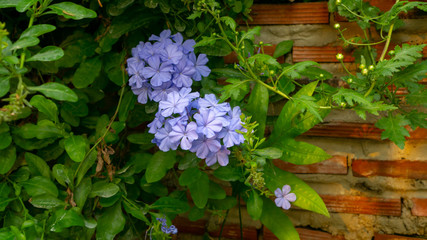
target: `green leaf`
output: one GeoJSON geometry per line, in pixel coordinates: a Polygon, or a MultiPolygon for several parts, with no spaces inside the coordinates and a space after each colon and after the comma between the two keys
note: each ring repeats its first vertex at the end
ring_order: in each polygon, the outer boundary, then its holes
{"type": "Polygon", "coordinates": [[[25,159],[28,165],[30,170],[32,173],[32,175],[36,175],[43,176],[49,179],[51,178],[51,173],[50,168],[45,161],[38,156],[33,154],[29,152],[26,152],[25,155],[25,159]]]}
{"type": "Polygon", "coordinates": [[[322,121],[322,118],[320,112],[319,107],[315,101],[315,98],[311,96],[301,95],[303,96],[294,97],[293,100],[297,106],[298,105],[300,107],[300,111],[304,112],[305,111],[312,114],[313,115],[318,118],[319,121],[322,121]]]}
{"type": "Polygon", "coordinates": [[[64,52],[61,48],[54,46],[47,46],[42,49],[36,54],[26,60],[27,62],[34,61],[54,61],[59,59],[63,57],[64,56],[64,52]]]}
{"type": "Polygon", "coordinates": [[[83,217],[74,209],[65,210],[63,209],[59,209],[54,212],[54,213],[48,222],[48,229],[53,232],[61,232],[65,229],[74,226],[78,226],[83,227],[85,226],[85,222],[83,217]]]}
{"type": "Polygon", "coordinates": [[[67,133],[63,130],[65,129],[60,129],[52,122],[48,120],[42,120],[38,122],[38,126],[31,123],[26,124],[20,127],[13,130],[13,134],[15,135],[19,135],[21,137],[25,139],[29,139],[34,138],[41,139],[54,138],[63,137],[67,133]]]}
{"type": "Polygon", "coordinates": [[[258,83],[257,83],[252,91],[248,101],[247,109],[252,115],[252,121],[256,121],[259,124],[257,129],[256,136],[260,138],[264,138],[267,115],[269,100],[269,96],[268,89],[262,85],[258,83]]]}
{"type": "Polygon", "coordinates": [[[10,146],[2,150],[0,150],[0,174],[6,174],[13,166],[15,162],[16,158],[16,149],[14,145],[10,145],[10,146]]]}
{"type": "Polygon", "coordinates": [[[120,121],[125,123],[129,115],[129,112],[133,110],[137,101],[137,97],[136,96],[132,91],[127,91],[123,97],[122,104],[120,105],[119,114],[118,112],[119,120],[120,121]]]}
{"type": "Polygon", "coordinates": [[[249,80],[244,80],[238,79],[230,78],[226,80],[227,83],[231,83],[222,87],[222,91],[220,101],[222,102],[230,98],[233,100],[238,101],[242,101],[243,99],[249,91],[250,89],[249,84],[249,80]]]}
{"type": "Polygon", "coordinates": [[[57,198],[51,195],[43,195],[45,194],[41,195],[33,196],[30,201],[31,204],[35,207],[39,208],[50,209],[55,208],[59,206],[64,206],[65,204],[65,202],[60,200],[57,198]]]}
{"type": "Polygon", "coordinates": [[[96,230],[96,240],[113,240],[115,236],[123,230],[125,225],[126,221],[121,208],[121,203],[119,200],[115,205],[111,207],[106,209],[103,214],[99,217],[96,230]]]}
{"type": "Polygon", "coordinates": [[[198,208],[204,208],[207,203],[208,199],[209,189],[209,179],[206,173],[202,172],[198,178],[192,183],[188,185],[189,190],[194,203],[198,208]]]}
{"type": "Polygon", "coordinates": [[[91,180],[89,177],[83,179],[75,190],[74,193],[74,199],[77,205],[82,210],[88,197],[92,190],[92,185],[91,180]]]}
{"type": "Polygon", "coordinates": [[[209,46],[214,44],[217,40],[217,38],[216,37],[212,37],[202,36],[202,39],[197,42],[194,46],[194,48],[205,46],[209,46]]]}
{"type": "Polygon", "coordinates": [[[106,198],[112,197],[114,195],[120,190],[118,186],[117,185],[113,183],[109,183],[104,181],[100,181],[93,184],[91,194],[90,192],[89,197],[93,198],[93,197],[97,196],[101,197],[106,198]]]}
{"type": "Polygon", "coordinates": [[[136,134],[132,134],[128,135],[127,139],[130,143],[139,144],[150,144],[152,139],[154,138],[153,134],[147,133],[134,133],[136,134]]]}
{"type": "Polygon", "coordinates": [[[278,63],[276,59],[269,55],[265,54],[256,54],[247,59],[248,63],[252,65],[253,65],[256,63],[261,65],[266,64],[277,68],[281,68],[280,64],[278,63]]]}
{"type": "Polygon", "coordinates": [[[270,199],[263,198],[263,208],[262,210],[261,221],[263,225],[273,232],[276,237],[281,240],[299,240],[300,238],[298,233],[294,227],[293,224],[285,213],[278,208],[270,199]]]}
{"type": "Polygon", "coordinates": [[[86,142],[84,137],[80,135],[73,135],[65,140],[64,142],[64,146],[67,153],[73,161],[78,162],[82,162],[86,154],[86,142]]]}
{"type": "Polygon", "coordinates": [[[44,113],[48,118],[54,122],[58,122],[58,109],[56,104],[52,101],[48,99],[41,95],[36,95],[31,98],[30,103],[32,106],[36,107],[39,111],[40,112],[44,113]]]}
{"type": "Polygon", "coordinates": [[[37,37],[46,33],[54,31],[56,28],[55,26],[48,24],[37,24],[39,25],[34,25],[29,28],[27,28],[23,33],[22,31],[21,37],[37,37]]]}
{"type": "Polygon", "coordinates": [[[8,93],[10,89],[10,85],[9,76],[4,76],[6,77],[1,76],[3,77],[0,77],[0,97],[2,97],[8,93]]]}
{"type": "Polygon", "coordinates": [[[199,169],[195,167],[191,167],[191,168],[186,169],[181,175],[179,178],[179,184],[182,186],[187,186],[193,183],[194,181],[195,183],[197,179],[201,177],[202,173],[199,169]]]}
{"type": "Polygon", "coordinates": [[[173,213],[178,214],[183,213],[189,211],[190,208],[187,202],[177,199],[169,197],[164,197],[160,198],[149,207],[152,209],[156,209],[163,213],[173,213]]]}
{"type": "Polygon", "coordinates": [[[30,196],[35,196],[44,194],[48,194],[55,197],[58,197],[58,190],[54,183],[47,178],[40,176],[36,176],[23,183],[23,185],[25,189],[30,196]]]}
{"type": "Polygon", "coordinates": [[[248,39],[253,41],[254,40],[254,36],[256,35],[260,35],[260,33],[261,27],[257,26],[253,28],[248,30],[247,32],[242,32],[243,34],[241,38],[242,40],[244,39],[248,39]]]}
{"type": "Polygon", "coordinates": [[[427,117],[427,113],[421,112],[417,112],[415,109],[405,116],[410,122],[410,125],[413,130],[414,130],[418,127],[425,128],[427,129],[427,120],[426,122],[427,117]]]}
{"type": "Polygon", "coordinates": [[[203,218],[205,210],[204,208],[200,209],[196,207],[192,207],[190,211],[189,210],[188,219],[191,221],[196,221],[202,218],[203,218]]]}
{"type": "Polygon", "coordinates": [[[230,196],[228,196],[224,199],[219,200],[213,199],[209,199],[208,204],[207,202],[206,208],[212,210],[226,210],[231,209],[237,205],[237,202],[236,197],[230,196]]]}
{"type": "Polygon", "coordinates": [[[148,183],[156,182],[163,178],[166,174],[167,171],[173,167],[176,161],[176,153],[173,151],[165,152],[159,151],[154,154],[147,167],[146,174],[146,179],[148,183]]]}
{"type": "Polygon", "coordinates": [[[213,175],[219,179],[225,181],[235,181],[239,180],[242,176],[242,170],[239,168],[234,168],[229,165],[227,166],[221,167],[217,169],[213,172],[213,175]]]}
{"type": "Polygon", "coordinates": [[[19,39],[14,43],[12,45],[10,48],[10,51],[18,49],[20,49],[37,45],[40,41],[38,38],[34,37],[22,37],[19,39]]]}
{"type": "Polygon", "coordinates": [[[90,59],[86,59],[85,61],[80,64],[75,73],[72,81],[73,85],[77,88],[85,88],[94,82],[96,78],[100,73],[102,65],[102,61],[101,61],[99,56],[90,59]]]}
{"type": "Polygon", "coordinates": [[[18,1],[16,0],[4,0],[0,1],[0,8],[16,7],[15,6],[17,5],[18,1]]]}
{"type": "MultiPolygon", "coordinates": [[[[221,40],[217,40],[213,43],[208,46],[204,46],[198,45],[198,51],[199,51],[211,56],[217,56],[222,57],[228,55],[232,52],[232,50],[229,46],[224,40],[220,39],[221,40]]],[[[197,45],[196,43],[195,47],[197,45]]]]}
{"type": "Polygon", "coordinates": [[[36,0],[16,0],[18,1],[16,5],[16,10],[21,13],[25,11],[35,4],[38,1],[36,0]]]}
{"type": "Polygon", "coordinates": [[[80,5],[70,2],[64,2],[60,3],[54,4],[48,6],[48,8],[52,10],[54,14],[60,15],[66,18],[74,19],[75,20],[79,20],[85,18],[94,18],[98,15],[94,11],[86,8],[80,5]]]}
{"type": "Polygon", "coordinates": [[[261,218],[262,214],[263,206],[263,201],[262,199],[254,189],[251,189],[253,190],[249,193],[249,197],[247,203],[247,210],[249,214],[253,220],[257,220],[261,218]]]}
{"type": "Polygon", "coordinates": [[[74,176],[77,176],[76,186],[78,186],[80,182],[83,178],[87,172],[94,164],[97,159],[97,155],[96,151],[91,151],[81,163],[81,167],[77,169],[77,173],[74,174],[74,176]]]}
{"type": "Polygon", "coordinates": [[[127,201],[123,201],[123,206],[126,212],[130,214],[134,217],[143,221],[148,225],[150,225],[150,223],[146,216],[145,217],[146,211],[144,208],[133,202],[131,204],[127,201]]]}
{"type": "Polygon", "coordinates": [[[259,149],[255,150],[254,153],[261,157],[267,158],[270,159],[277,159],[281,157],[283,153],[282,150],[279,149],[274,147],[266,147],[268,148],[259,149]]]}
{"type": "MultiPolygon", "coordinates": [[[[329,217],[328,211],[323,201],[317,193],[309,186],[303,181],[297,177],[293,174],[282,170],[274,166],[266,165],[264,168],[264,177],[267,188],[273,193],[277,188],[281,188],[285,185],[290,185],[292,191],[297,197],[296,201],[292,204],[301,208],[309,210],[329,217]]],[[[264,215],[265,207],[263,210],[263,217],[264,215]]],[[[264,200],[264,207],[266,203],[264,200]]],[[[275,207],[277,212],[281,211],[277,211],[277,207],[275,207]]]]}
{"type": "Polygon", "coordinates": [[[322,149],[318,147],[308,143],[300,141],[296,141],[291,138],[283,138],[274,145],[282,150],[283,154],[280,159],[284,161],[299,165],[311,164],[323,161],[332,157],[322,149]]]}
{"type": "Polygon", "coordinates": [[[306,70],[307,68],[315,66],[319,66],[319,64],[315,62],[311,61],[306,61],[302,62],[296,63],[295,64],[287,66],[282,69],[282,74],[287,77],[293,79],[302,78],[301,74],[303,74],[306,70]]]}
{"type": "Polygon", "coordinates": [[[403,126],[411,124],[409,123],[411,122],[402,115],[398,114],[393,116],[390,113],[388,117],[381,118],[375,125],[377,127],[384,130],[381,134],[381,139],[389,139],[395,143],[399,148],[403,149],[405,145],[405,137],[409,137],[410,135],[407,129],[403,126]]]}
{"type": "Polygon", "coordinates": [[[237,25],[233,18],[232,18],[228,16],[222,16],[220,19],[234,31],[235,31],[237,25]]]}
{"type": "Polygon", "coordinates": [[[427,107],[427,100],[426,102],[427,96],[427,89],[424,88],[416,92],[411,92],[411,93],[407,95],[406,99],[407,103],[408,103],[414,106],[420,106],[427,107]]]}
{"type": "Polygon", "coordinates": [[[293,45],[293,41],[291,40],[285,40],[276,45],[276,47],[273,56],[275,58],[277,58],[288,53],[292,50],[293,45]]]}
{"type": "Polygon", "coordinates": [[[55,164],[52,169],[52,173],[57,182],[61,184],[62,186],[67,187],[67,185],[71,183],[72,176],[71,173],[70,169],[65,166],[61,164],[55,164]]]}
{"type": "Polygon", "coordinates": [[[52,98],[56,100],[63,101],[75,102],[78,100],[78,96],[71,89],[66,86],[62,84],[53,82],[48,82],[50,83],[46,83],[39,86],[28,86],[27,89],[31,91],[37,91],[42,93],[46,96],[50,98],[52,98]]]}
{"type": "Polygon", "coordinates": [[[229,68],[215,68],[211,70],[211,72],[219,76],[217,77],[224,77],[228,79],[226,80],[233,79],[243,79],[248,78],[239,71],[235,69],[229,68]]]}
{"type": "Polygon", "coordinates": [[[226,193],[224,189],[218,184],[214,182],[210,181],[209,184],[209,191],[208,198],[211,199],[219,199],[217,200],[224,199],[226,197],[226,193]]]}
{"type": "Polygon", "coordinates": [[[8,147],[12,142],[12,138],[10,134],[10,129],[6,122],[4,122],[0,124],[0,150],[2,150],[8,147]]]}

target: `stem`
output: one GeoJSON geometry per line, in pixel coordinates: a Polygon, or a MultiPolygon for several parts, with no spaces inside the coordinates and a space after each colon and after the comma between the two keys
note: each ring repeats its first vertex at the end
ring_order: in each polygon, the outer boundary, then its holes
{"type": "Polygon", "coordinates": [[[344,69],[348,74],[353,76],[353,75],[346,67],[342,59],[339,59],[339,60],[341,64],[344,69]]]}
{"type": "MultiPolygon", "coordinates": [[[[32,5],[33,12],[30,18],[29,24],[27,28],[27,29],[31,27],[33,25],[35,18],[36,14],[35,10],[36,12],[36,7],[37,3],[36,3],[32,5]]],[[[21,57],[20,68],[22,69],[24,67],[25,57],[25,52],[26,48],[24,48],[22,54],[21,52],[21,57]]]]}
{"type": "Polygon", "coordinates": [[[221,238],[225,224],[227,217],[228,217],[229,209],[226,211],[226,214],[222,223],[219,235],[218,240],[221,240],[221,238]]]}
{"type": "MultiPolygon", "coordinates": [[[[372,49],[370,45],[367,45],[368,50],[371,61],[374,66],[376,66],[376,62],[372,53],[372,49]]],[[[365,29],[363,29],[363,31],[367,42],[368,41],[369,43],[369,37],[368,39],[367,33],[365,29]]]]}

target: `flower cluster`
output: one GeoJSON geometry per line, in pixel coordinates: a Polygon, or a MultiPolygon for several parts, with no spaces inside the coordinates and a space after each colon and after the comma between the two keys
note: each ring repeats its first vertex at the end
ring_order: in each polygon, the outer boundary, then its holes
{"type": "Polygon", "coordinates": [[[183,88],[178,92],[172,92],[167,94],[167,99],[159,102],[159,109],[154,120],[148,126],[150,127],[149,132],[156,135],[152,142],[157,144],[162,151],[176,150],[179,146],[184,150],[188,150],[197,154],[195,155],[202,159],[206,159],[206,163],[209,167],[218,162],[222,166],[226,166],[229,161],[228,157],[230,153],[228,148],[244,142],[244,136],[235,130],[244,131],[240,117],[241,111],[238,106],[231,108],[229,103],[219,103],[214,94],[207,94],[204,98],[200,98],[198,93],[191,93],[188,88],[183,88]]]}
{"type": "Polygon", "coordinates": [[[276,206],[280,208],[280,207],[286,210],[288,210],[291,206],[290,202],[295,202],[296,200],[296,196],[294,193],[290,193],[291,189],[292,188],[288,185],[285,185],[281,188],[283,189],[277,188],[274,193],[276,197],[275,202],[276,206]]]}
{"type": "Polygon", "coordinates": [[[206,54],[195,55],[194,50],[195,41],[191,39],[184,41],[183,36],[179,33],[172,35],[170,30],[163,30],[159,36],[153,35],[148,39],[155,42],[141,42],[136,47],[132,49],[132,58],[127,59],[127,71],[130,77],[129,84],[134,94],[138,95],[138,102],[143,104],[147,103],[148,99],[158,102],[162,100],[167,100],[167,93],[176,92],[183,88],[190,88],[193,81],[199,81],[210,74],[210,69],[205,65],[208,61],[206,54]]]}
{"type": "Polygon", "coordinates": [[[168,227],[166,221],[166,219],[164,218],[155,218],[162,224],[161,229],[161,230],[163,233],[170,234],[177,234],[178,232],[177,228],[173,225],[172,225],[168,227]]]}

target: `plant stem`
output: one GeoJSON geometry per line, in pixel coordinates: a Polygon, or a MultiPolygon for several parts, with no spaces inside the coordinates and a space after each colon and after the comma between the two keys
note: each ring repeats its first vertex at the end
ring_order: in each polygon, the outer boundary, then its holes
{"type": "MultiPolygon", "coordinates": [[[[31,27],[33,24],[35,19],[36,13],[36,8],[37,2],[32,6],[33,12],[30,18],[29,24],[27,28],[27,29],[31,27]]],[[[22,54],[21,52],[21,56],[20,61],[21,59],[20,66],[21,70],[24,66],[25,58],[25,52],[26,48],[24,48],[22,54]]]]}
{"type": "MultiPolygon", "coordinates": [[[[376,66],[376,62],[374,58],[372,53],[372,49],[370,45],[367,45],[368,50],[370,58],[371,58],[371,61],[374,66],[376,66]]],[[[363,31],[367,42],[368,41],[369,43],[369,37],[368,39],[367,33],[365,29],[363,29],[363,31]]]]}
{"type": "Polygon", "coordinates": [[[228,217],[229,209],[227,209],[226,214],[222,223],[219,235],[218,240],[222,240],[221,239],[223,231],[226,221],[227,217],[228,217]]]}

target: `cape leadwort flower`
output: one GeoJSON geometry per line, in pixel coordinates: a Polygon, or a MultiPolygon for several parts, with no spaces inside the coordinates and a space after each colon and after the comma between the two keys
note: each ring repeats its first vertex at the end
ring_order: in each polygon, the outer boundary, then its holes
{"type": "Polygon", "coordinates": [[[230,108],[229,103],[220,103],[214,94],[207,94],[204,98],[200,98],[198,92],[191,92],[192,81],[199,81],[210,74],[211,70],[206,65],[208,59],[205,54],[195,55],[193,47],[195,43],[194,39],[184,41],[180,32],[172,36],[170,30],[164,30],[159,36],[153,35],[148,40],[156,42],[140,42],[138,46],[132,49],[132,57],[127,60],[127,70],[130,77],[129,84],[132,90],[138,97],[138,102],[143,104],[150,100],[159,102],[159,109],[153,121],[148,125],[150,133],[154,134],[153,143],[157,144],[161,151],[176,150],[179,146],[184,150],[188,150],[195,153],[198,158],[205,159],[208,166],[218,163],[222,166],[226,166],[229,161],[228,157],[230,153],[229,148],[244,142],[243,135],[235,131],[244,131],[240,118],[241,112],[239,107],[230,108]]]}
{"type": "Polygon", "coordinates": [[[177,234],[178,232],[177,228],[173,225],[172,225],[168,227],[166,221],[166,219],[164,218],[157,218],[158,221],[161,222],[162,226],[161,227],[161,231],[167,234],[177,234]]]}
{"type": "Polygon", "coordinates": [[[279,207],[284,208],[282,209],[288,210],[291,206],[290,202],[292,202],[296,201],[296,196],[294,193],[290,193],[291,189],[292,188],[288,185],[285,185],[281,188],[283,189],[277,188],[274,193],[275,193],[276,198],[275,201],[276,206],[279,207]]]}
{"type": "Polygon", "coordinates": [[[209,75],[211,70],[206,65],[208,59],[205,54],[195,55],[194,50],[195,41],[190,39],[185,41],[180,33],[171,36],[171,30],[163,30],[159,36],[153,35],[148,39],[155,42],[140,42],[136,47],[132,49],[132,57],[127,60],[127,71],[130,77],[129,84],[134,94],[138,95],[138,102],[145,104],[149,99],[158,102],[166,99],[167,93],[174,91],[178,91],[183,88],[188,88],[192,86],[193,81],[200,81],[204,77],[209,75]]]}

